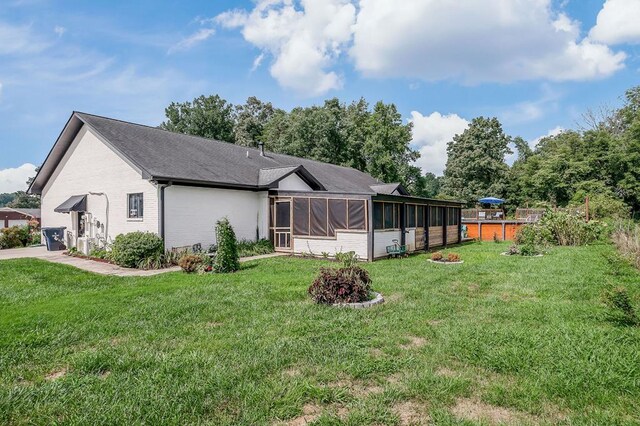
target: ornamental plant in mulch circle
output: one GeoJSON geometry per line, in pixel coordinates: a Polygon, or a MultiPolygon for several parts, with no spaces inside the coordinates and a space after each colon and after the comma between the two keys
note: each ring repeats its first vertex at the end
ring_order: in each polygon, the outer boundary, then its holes
{"type": "Polygon", "coordinates": [[[338,268],[323,267],[309,288],[308,292],[316,303],[323,304],[352,303],[358,303],[367,301],[373,298],[373,293],[371,287],[372,282],[367,271],[359,266],[355,264],[357,257],[353,251],[345,254],[336,255],[336,259],[342,263],[342,266],[338,268]]]}
{"type": "Polygon", "coordinates": [[[239,271],[240,267],[238,249],[238,245],[235,233],[227,218],[223,218],[216,222],[216,231],[217,249],[213,269],[215,272],[224,273],[239,271]]]}

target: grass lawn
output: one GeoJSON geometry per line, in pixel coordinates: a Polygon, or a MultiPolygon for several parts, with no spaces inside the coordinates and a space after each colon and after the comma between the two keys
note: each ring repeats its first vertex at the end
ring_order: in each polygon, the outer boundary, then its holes
{"type": "Polygon", "coordinates": [[[611,245],[576,248],[554,248],[545,258],[499,257],[506,244],[478,243],[456,248],[466,263],[458,266],[427,263],[425,254],[398,260],[386,260],[365,265],[387,303],[368,310],[339,309],[314,305],[305,292],[318,268],[328,261],[278,257],[244,264],[241,272],[229,275],[188,275],[176,272],[141,279],[98,276],[69,267],[31,259],[0,261],[0,424],[51,423],[102,424],[301,424],[315,420],[317,424],[505,423],[640,424],[640,327],[624,326],[608,316],[600,297],[604,288],[624,284],[637,302],[640,296],[640,273],[618,259],[611,245]]]}

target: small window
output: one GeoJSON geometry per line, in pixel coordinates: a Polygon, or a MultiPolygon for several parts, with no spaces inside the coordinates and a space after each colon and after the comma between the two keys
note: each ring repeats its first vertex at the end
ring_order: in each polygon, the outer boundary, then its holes
{"type": "Polygon", "coordinates": [[[384,214],[383,210],[384,204],[380,202],[374,202],[373,205],[373,211],[374,229],[384,229],[384,214]]]}
{"type": "Polygon", "coordinates": [[[417,208],[416,219],[417,227],[424,227],[424,206],[418,205],[417,208]]]}
{"type": "Polygon", "coordinates": [[[442,226],[443,224],[443,214],[444,208],[442,207],[430,207],[429,210],[430,208],[429,214],[430,212],[429,225],[431,227],[438,226],[442,226]]]}
{"type": "Polygon", "coordinates": [[[395,205],[396,204],[385,203],[384,206],[384,228],[387,229],[392,229],[395,227],[395,223],[394,218],[396,212],[395,205]]]}
{"type": "Polygon", "coordinates": [[[449,226],[459,225],[458,224],[458,216],[459,210],[455,208],[448,208],[447,217],[447,221],[449,226]]]}
{"type": "Polygon", "coordinates": [[[142,219],[144,211],[143,210],[143,193],[136,193],[132,194],[128,194],[128,218],[133,219],[142,219]]]}
{"type": "Polygon", "coordinates": [[[416,206],[410,204],[406,206],[406,227],[408,228],[412,228],[416,227],[416,206]]]}

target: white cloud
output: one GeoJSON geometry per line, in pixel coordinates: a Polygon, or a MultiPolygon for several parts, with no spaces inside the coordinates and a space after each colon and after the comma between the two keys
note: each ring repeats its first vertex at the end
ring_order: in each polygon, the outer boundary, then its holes
{"type": "Polygon", "coordinates": [[[530,100],[511,105],[500,113],[499,117],[504,124],[518,124],[530,122],[537,120],[549,114],[557,111],[559,107],[559,101],[563,94],[556,88],[543,84],[541,87],[541,94],[538,99],[530,100]]]}
{"type": "Polygon", "coordinates": [[[591,79],[608,76],[623,67],[625,53],[613,53],[607,46],[580,38],[579,23],[562,13],[554,11],[550,0],[438,0],[404,0],[401,7],[386,0],[361,0],[357,23],[354,27],[354,43],[351,53],[357,69],[370,76],[419,78],[427,80],[455,80],[470,84],[486,82],[510,82],[524,80],[546,79],[555,81],[591,79]]]}
{"type": "Polygon", "coordinates": [[[66,31],[66,28],[61,26],[55,26],[54,29],[54,33],[58,35],[58,37],[62,37],[66,31]]]}
{"type": "Polygon", "coordinates": [[[352,38],[351,26],[355,23],[356,7],[347,0],[301,0],[299,6],[291,0],[260,0],[251,12],[240,10],[229,11],[215,17],[216,22],[226,28],[240,28],[245,40],[273,56],[270,72],[280,85],[304,95],[313,96],[320,95],[332,90],[341,88],[344,80],[337,72],[329,70],[352,38]]]}
{"type": "Polygon", "coordinates": [[[413,136],[412,145],[420,151],[421,156],[415,164],[422,168],[423,172],[431,172],[437,175],[441,175],[444,171],[447,159],[447,144],[456,134],[460,134],[468,127],[469,123],[466,119],[460,117],[456,114],[443,115],[438,112],[434,112],[427,116],[422,115],[420,112],[412,111],[410,120],[413,124],[413,136]]]}
{"type": "Polygon", "coordinates": [[[560,126],[556,126],[556,127],[550,130],[544,135],[534,139],[535,140],[529,141],[529,145],[533,148],[535,148],[541,140],[547,137],[550,137],[555,136],[565,131],[565,129],[564,128],[560,126]]]}
{"type": "Polygon", "coordinates": [[[15,25],[4,22],[0,22],[0,55],[16,54],[16,55],[40,52],[46,48],[48,44],[43,38],[39,37],[32,32],[31,26],[27,25],[15,25]]]}
{"type": "Polygon", "coordinates": [[[593,40],[607,44],[630,43],[640,43],[640,1],[636,0],[607,0],[598,14],[596,25],[590,30],[589,37],[593,40]]]}
{"type": "Polygon", "coordinates": [[[0,193],[9,193],[17,191],[26,191],[27,187],[26,182],[29,178],[35,176],[36,172],[35,171],[36,166],[30,163],[26,163],[16,168],[0,169],[0,193]]]}
{"type": "Polygon", "coordinates": [[[261,53],[254,59],[253,64],[251,68],[251,72],[253,72],[258,69],[261,65],[264,59],[265,54],[264,53],[261,53]]]}
{"type": "Polygon", "coordinates": [[[176,52],[176,51],[187,50],[191,48],[197,44],[202,42],[206,40],[215,34],[215,29],[211,28],[202,28],[190,36],[181,40],[181,41],[172,46],[168,50],[169,54],[176,52]]]}

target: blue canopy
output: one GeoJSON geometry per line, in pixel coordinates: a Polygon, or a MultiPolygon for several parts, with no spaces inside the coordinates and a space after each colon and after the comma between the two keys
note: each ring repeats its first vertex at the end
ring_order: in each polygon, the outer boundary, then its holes
{"type": "Polygon", "coordinates": [[[505,200],[501,199],[492,197],[486,197],[478,200],[480,203],[487,204],[503,204],[505,200]]]}

